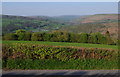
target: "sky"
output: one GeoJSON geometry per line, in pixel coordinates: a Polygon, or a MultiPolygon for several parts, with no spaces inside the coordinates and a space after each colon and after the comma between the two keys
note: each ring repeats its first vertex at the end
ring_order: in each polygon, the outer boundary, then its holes
{"type": "Polygon", "coordinates": [[[118,13],[118,3],[116,2],[3,2],[2,5],[2,14],[12,15],[27,16],[35,16],[39,15],[46,16],[53,16],[68,15],[86,15],[101,14],[114,14],[118,13]]]}
{"type": "Polygon", "coordinates": [[[119,0],[1,0],[4,2],[119,2],[119,0]]]}

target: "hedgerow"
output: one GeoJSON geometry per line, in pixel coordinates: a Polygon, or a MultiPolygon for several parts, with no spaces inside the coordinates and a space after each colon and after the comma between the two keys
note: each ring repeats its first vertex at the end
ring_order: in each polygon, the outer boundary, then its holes
{"type": "Polygon", "coordinates": [[[117,69],[118,63],[118,55],[117,50],[113,49],[94,48],[84,48],[64,47],[52,46],[48,46],[36,44],[17,43],[12,43],[14,44],[3,44],[2,51],[3,58],[2,56],[3,64],[3,68],[14,69],[117,69]]]}
{"type": "Polygon", "coordinates": [[[88,58],[88,59],[92,58],[99,59],[115,59],[115,56],[117,59],[117,50],[111,49],[95,48],[82,48],[66,47],[48,46],[36,44],[32,44],[20,43],[13,43],[15,44],[10,45],[12,44],[3,44],[3,49],[2,47],[3,51],[2,50],[3,54],[3,59],[7,59],[9,58],[14,59],[18,58],[23,59],[48,59],[52,58],[50,59],[56,58],[63,61],[68,60],[73,58],[76,59],[84,59],[88,58]]]}

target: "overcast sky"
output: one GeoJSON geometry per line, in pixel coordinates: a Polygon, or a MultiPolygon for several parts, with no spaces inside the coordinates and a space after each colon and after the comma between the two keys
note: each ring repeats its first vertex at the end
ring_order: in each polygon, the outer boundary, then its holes
{"type": "Polygon", "coordinates": [[[2,5],[2,14],[13,15],[27,16],[36,15],[52,16],[67,15],[84,15],[99,14],[114,14],[115,12],[115,15],[118,11],[118,3],[116,2],[3,2],[2,5]]]}

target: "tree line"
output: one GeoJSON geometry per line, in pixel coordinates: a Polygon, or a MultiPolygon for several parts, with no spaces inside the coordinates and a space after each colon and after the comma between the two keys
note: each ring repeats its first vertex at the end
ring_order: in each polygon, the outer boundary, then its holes
{"type": "Polygon", "coordinates": [[[63,31],[59,31],[57,30],[52,32],[46,33],[48,32],[30,32],[20,29],[21,30],[16,30],[16,32],[14,33],[8,33],[3,35],[3,40],[11,40],[26,41],[44,41],[59,42],[70,42],[83,43],[87,43],[100,44],[104,44],[113,45],[117,43],[111,38],[111,37],[109,33],[109,31],[108,31],[104,34],[98,33],[100,32],[94,33],[70,33],[63,31]]]}

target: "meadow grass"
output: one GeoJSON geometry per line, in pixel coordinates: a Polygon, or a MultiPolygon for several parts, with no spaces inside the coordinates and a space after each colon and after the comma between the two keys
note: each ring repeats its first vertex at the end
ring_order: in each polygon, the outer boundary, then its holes
{"type": "Polygon", "coordinates": [[[30,44],[28,43],[37,44],[43,45],[54,46],[63,46],[74,47],[78,47],[91,48],[101,48],[114,49],[118,49],[118,46],[116,45],[108,45],[100,44],[96,44],[82,43],[75,43],[61,42],[54,42],[40,41],[2,41],[3,45],[4,44],[8,43],[6,44],[18,43],[26,43],[30,44]]]}
{"type": "Polygon", "coordinates": [[[114,69],[118,69],[118,62],[116,60],[112,61],[104,60],[100,59],[102,60],[89,59],[83,60],[79,59],[73,60],[72,59],[68,61],[61,61],[53,59],[44,60],[40,60],[34,59],[36,60],[28,59],[14,59],[16,60],[12,59],[8,59],[7,62],[3,60],[3,68],[12,69],[43,69],[54,70],[52,69],[58,70],[63,69],[61,70],[66,69],[72,69],[77,70],[75,69],[84,70],[92,70],[90,69],[98,70],[105,69],[103,70],[114,69]]]}

